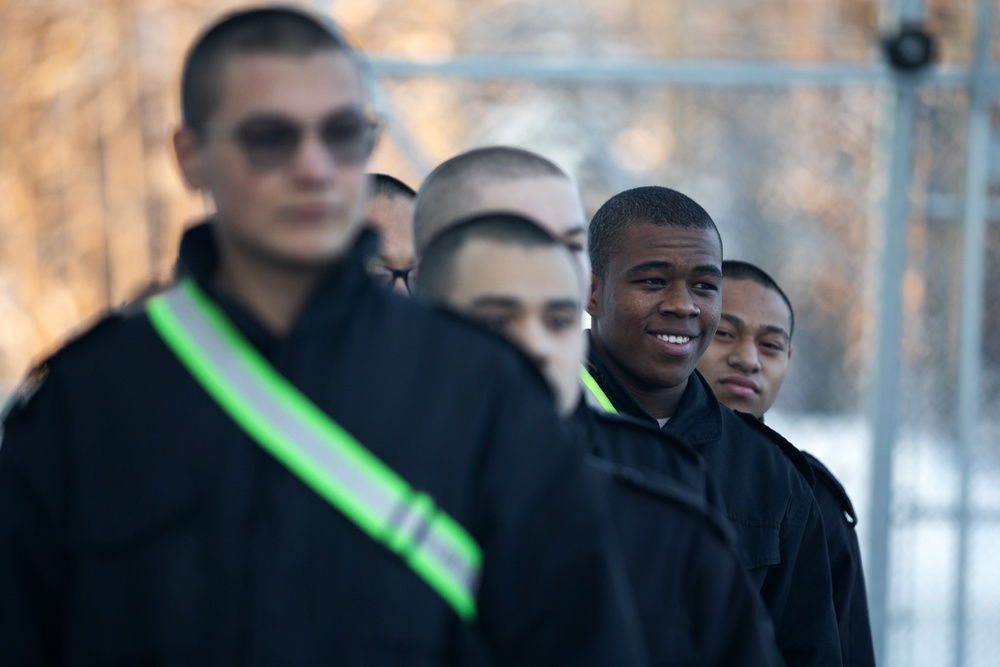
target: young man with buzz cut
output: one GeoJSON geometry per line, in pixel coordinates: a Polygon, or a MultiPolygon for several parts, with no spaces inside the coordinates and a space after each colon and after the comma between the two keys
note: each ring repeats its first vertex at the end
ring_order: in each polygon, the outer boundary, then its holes
{"type": "MultiPolygon", "coordinates": [[[[748,413],[762,420],[776,399],[784,381],[792,354],[795,319],[791,302],[772,277],[759,267],[744,261],[727,260],[722,263],[723,283],[721,321],[711,344],[699,362],[698,369],[721,402],[733,409],[748,413]]],[[[847,492],[829,469],[807,452],[803,452],[815,475],[816,483],[812,488],[822,514],[829,552],[833,590],[833,600],[838,622],[844,664],[853,667],[873,667],[875,663],[860,549],[856,532],[857,517],[847,492]]]]}
{"type": "Polygon", "coordinates": [[[564,170],[546,157],[521,148],[505,146],[489,146],[466,151],[442,163],[425,179],[419,189],[414,212],[414,239],[418,258],[423,254],[432,238],[458,219],[478,212],[501,211],[516,212],[536,220],[569,247],[579,264],[589,273],[589,259],[586,252],[587,222],[581,199],[575,183],[564,170]]]}
{"type": "Polygon", "coordinates": [[[330,24],[305,11],[281,6],[249,9],[226,16],[197,39],[182,73],[183,126],[175,136],[176,153],[187,182],[211,195],[218,209],[211,219],[187,231],[181,243],[179,283],[139,311],[110,316],[39,366],[5,420],[0,468],[0,665],[510,665],[638,665],[645,661],[620,562],[592,497],[582,456],[569,438],[536,367],[507,345],[458,317],[434,311],[376,286],[365,271],[376,251],[374,234],[364,233],[365,165],[375,138],[357,57],[330,24]]]}
{"type": "Polygon", "coordinates": [[[719,507],[734,531],[746,569],[771,614],[779,646],[788,667],[842,665],[841,653],[832,599],[830,570],[822,520],[810,488],[813,474],[801,454],[752,417],[742,417],[720,404],[695,367],[714,336],[720,318],[722,241],[714,222],[704,209],[688,197],[668,188],[652,186],[628,190],[611,198],[595,213],[588,232],[593,272],[588,307],[592,320],[588,366],[592,390],[609,409],[638,418],[684,440],[704,458],[722,494],[719,507]]]}
{"type": "Polygon", "coordinates": [[[566,245],[529,219],[508,213],[478,214],[448,227],[431,241],[422,259],[417,296],[456,310],[515,343],[536,363],[548,379],[563,413],[568,415],[581,443],[590,450],[590,475],[609,503],[644,629],[651,665],[662,667],[697,665],[703,667],[782,665],[767,614],[746,577],[726,530],[705,511],[704,502],[666,477],[637,474],[633,468],[615,466],[597,454],[635,436],[646,436],[644,441],[651,449],[660,444],[643,425],[592,411],[582,400],[578,376],[583,346],[580,327],[583,309],[580,271],[566,245]]]}

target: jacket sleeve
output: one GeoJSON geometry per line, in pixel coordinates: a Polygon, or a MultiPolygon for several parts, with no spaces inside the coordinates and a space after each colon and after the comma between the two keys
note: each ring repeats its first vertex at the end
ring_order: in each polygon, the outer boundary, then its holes
{"type": "Polygon", "coordinates": [[[63,598],[66,580],[64,527],[66,518],[65,495],[67,471],[62,424],[58,410],[58,394],[50,378],[30,390],[33,396],[16,397],[5,422],[3,439],[0,443],[0,592],[0,665],[57,665],[61,651],[63,598]]]}
{"type": "Polygon", "coordinates": [[[821,510],[827,538],[833,585],[833,598],[841,640],[841,646],[845,664],[855,667],[875,667],[874,651],[869,620],[866,591],[860,550],[854,524],[848,517],[854,518],[853,509],[844,492],[834,493],[826,480],[817,474],[818,483],[814,489],[816,498],[821,510]]]}
{"type": "Polygon", "coordinates": [[[817,502],[806,487],[797,506],[792,506],[786,521],[782,525],[780,539],[780,563],[769,568],[760,592],[770,609],[778,643],[788,667],[838,667],[843,664],[836,618],[833,605],[830,567],[824,528],[817,502]]]}
{"type": "Polygon", "coordinates": [[[516,405],[497,406],[502,419],[492,426],[492,448],[483,469],[488,532],[483,536],[485,559],[479,600],[482,630],[502,665],[518,666],[551,665],[638,665],[644,661],[640,632],[619,552],[612,545],[605,507],[585,478],[582,447],[577,447],[541,392],[536,399],[529,390],[516,405]]]}

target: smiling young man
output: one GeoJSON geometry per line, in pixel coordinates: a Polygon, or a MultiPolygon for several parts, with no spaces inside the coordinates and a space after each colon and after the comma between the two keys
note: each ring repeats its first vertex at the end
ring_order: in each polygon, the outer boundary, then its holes
{"type": "Polygon", "coordinates": [[[112,315],[38,367],[5,421],[0,464],[0,657],[2,665],[110,664],[205,665],[635,665],[644,657],[618,561],[589,489],[584,462],[555,412],[543,378],[522,355],[462,319],[426,308],[374,285],[365,268],[376,251],[374,235],[364,233],[365,165],[375,140],[357,57],[327,22],[301,10],[281,7],[244,10],[226,17],[201,36],[189,54],[182,77],[183,124],[174,141],[186,181],[210,195],[218,211],[183,235],[178,286],[150,300],[147,311],[112,315]]]}
{"type": "Polygon", "coordinates": [[[652,451],[663,450],[670,440],[631,420],[593,412],[581,399],[578,371],[583,348],[580,326],[582,313],[581,282],[583,278],[569,249],[559,240],[527,218],[505,213],[487,213],[456,222],[433,238],[422,259],[417,296],[449,307],[512,341],[536,363],[550,382],[562,412],[569,415],[581,443],[589,448],[591,478],[609,504],[643,626],[651,664],[661,667],[696,665],[706,667],[781,665],[771,626],[761,603],[747,580],[727,532],[705,510],[702,500],[667,476],[637,475],[633,468],[612,465],[602,451],[639,442],[652,451]]]}
{"type": "Polygon", "coordinates": [[[832,599],[830,571],[822,521],[810,488],[812,474],[801,454],[756,420],[743,418],[719,403],[695,368],[718,328],[721,307],[722,245],[718,230],[708,213],[689,197],[668,188],[651,186],[633,189],[614,196],[599,209],[590,223],[589,241],[593,272],[588,311],[592,316],[591,349],[588,364],[593,390],[610,409],[651,422],[688,443],[704,458],[722,493],[719,509],[727,518],[736,536],[745,567],[771,613],[779,647],[788,666],[841,665],[841,654],[832,599]]]}
{"type": "MultiPolygon", "coordinates": [[[[791,302],[771,276],[755,265],[746,262],[726,260],[722,263],[723,283],[721,320],[713,341],[697,366],[723,404],[761,419],[773,404],[784,382],[793,350],[792,342],[795,320],[791,302]]],[[[846,491],[830,470],[810,454],[803,452],[815,474],[816,484],[812,487],[823,517],[831,566],[834,602],[845,666],[868,667],[875,664],[860,549],[856,533],[857,516],[846,491]]]]}

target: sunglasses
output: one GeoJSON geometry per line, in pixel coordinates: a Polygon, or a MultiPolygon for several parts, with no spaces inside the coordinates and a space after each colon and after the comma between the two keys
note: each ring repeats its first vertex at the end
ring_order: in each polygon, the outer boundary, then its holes
{"type": "Polygon", "coordinates": [[[409,279],[411,273],[415,267],[411,267],[403,269],[396,269],[380,264],[375,264],[369,268],[369,272],[376,282],[382,286],[389,289],[393,288],[397,280],[401,279],[408,294],[412,294],[409,279]]]}
{"type": "Polygon", "coordinates": [[[274,170],[286,167],[298,151],[304,139],[309,135],[315,134],[329,152],[334,161],[343,165],[358,165],[368,159],[373,151],[378,133],[378,124],[373,120],[359,113],[349,112],[337,112],[315,124],[305,125],[278,115],[255,115],[233,124],[212,123],[204,125],[198,134],[206,138],[233,139],[241,148],[249,164],[253,169],[263,171],[274,170]]]}

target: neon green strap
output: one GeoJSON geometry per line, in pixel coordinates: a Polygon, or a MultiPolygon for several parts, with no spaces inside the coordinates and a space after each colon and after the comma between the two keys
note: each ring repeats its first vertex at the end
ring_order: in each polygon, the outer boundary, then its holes
{"type": "Polygon", "coordinates": [[[617,414],[619,413],[598,383],[585,366],[581,365],[580,370],[580,377],[586,390],[585,394],[588,404],[595,408],[603,409],[606,413],[617,414]]]}
{"type": "Polygon", "coordinates": [[[249,436],[360,529],[398,555],[467,622],[476,619],[476,596],[482,561],[482,549],[459,523],[435,505],[432,497],[414,490],[406,481],[321,410],[273,368],[230,322],[219,307],[187,278],[175,288],[150,300],[146,312],[159,336],[206,391],[249,436]]]}

